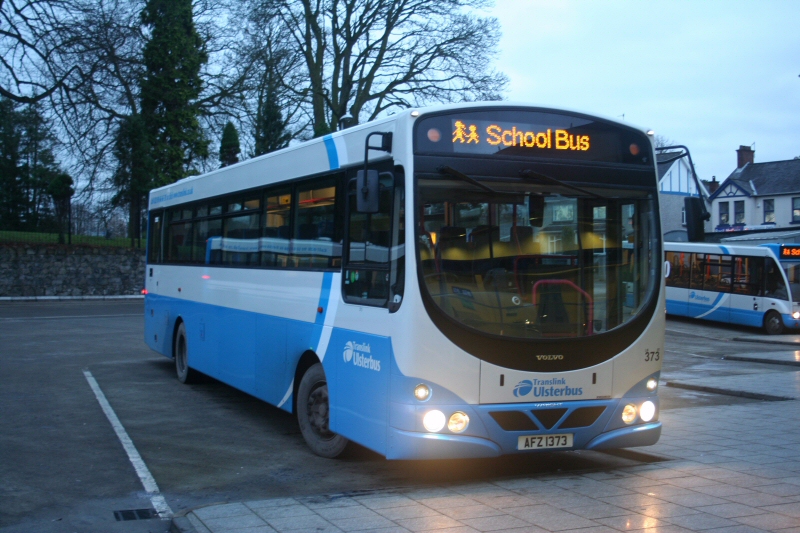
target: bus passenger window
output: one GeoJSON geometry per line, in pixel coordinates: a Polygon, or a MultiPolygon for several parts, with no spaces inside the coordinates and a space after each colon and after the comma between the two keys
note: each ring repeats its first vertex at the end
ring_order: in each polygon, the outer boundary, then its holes
{"type": "Polygon", "coordinates": [[[288,261],[289,255],[289,249],[291,201],[291,189],[285,189],[267,193],[265,219],[260,248],[261,252],[261,266],[284,267],[290,266],[288,261]]]}
{"type": "Polygon", "coordinates": [[[191,253],[192,245],[191,241],[192,229],[192,222],[177,222],[170,224],[168,231],[168,237],[167,262],[176,263],[184,263],[191,262],[191,253]]]}
{"type": "Polygon", "coordinates": [[[667,286],[683,288],[688,288],[690,275],[690,262],[691,254],[682,252],[667,252],[666,256],[667,260],[670,264],[670,274],[666,281],[667,286]]]}
{"type": "Polygon", "coordinates": [[[762,296],[763,280],[764,262],[762,257],[736,257],[734,261],[734,276],[733,293],[751,296],[762,296]]]}
{"type": "Polygon", "coordinates": [[[208,264],[210,265],[222,263],[222,248],[221,244],[222,228],[222,219],[213,219],[211,220],[203,220],[195,222],[194,229],[193,262],[197,264],[208,264]]]}
{"type": "Polygon", "coordinates": [[[341,254],[341,245],[336,238],[336,182],[331,178],[323,181],[316,181],[311,184],[298,187],[298,195],[297,214],[292,249],[295,265],[302,268],[328,268],[338,265],[341,254]]]}
{"type": "Polygon", "coordinates": [[[692,253],[691,266],[691,273],[690,288],[701,290],[703,289],[704,269],[705,254],[692,253]]]}
{"type": "Polygon", "coordinates": [[[160,211],[161,212],[151,213],[151,223],[150,238],[148,243],[149,247],[148,258],[148,262],[151,263],[156,264],[161,262],[161,252],[162,232],[164,213],[160,211]]]}
{"type": "Polygon", "coordinates": [[[224,230],[222,242],[223,258],[223,264],[238,266],[258,266],[259,250],[259,217],[256,213],[250,215],[238,216],[224,220],[224,230]]]}

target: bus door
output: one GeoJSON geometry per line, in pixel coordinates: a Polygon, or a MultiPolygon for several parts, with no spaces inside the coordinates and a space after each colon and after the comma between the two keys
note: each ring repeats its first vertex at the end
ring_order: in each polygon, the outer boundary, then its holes
{"type": "Polygon", "coordinates": [[[730,255],[707,254],[696,253],[692,258],[692,272],[687,307],[691,317],[727,322],[730,317],[730,301],[732,286],[732,259],[730,255]]]}
{"type": "Polygon", "coordinates": [[[730,322],[757,327],[762,326],[763,316],[766,310],[764,306],[764,257],[736,256],[733,260],[733,282],[730,306],[730,322]]]}
{"type": "Polygon", "coordinates": [[[345,215],[345,239],[343,248],[342,293],[344,304],[358,310],[358,319],[349,330],[337,329],[332,333],[330,346],[344,347],[344,355],[325,359],[330,399],[330,429],[376,451],[386,454],[388,395],[392,362],[392,341],[388,324],[392,324],[391,315],[400,308],[403,297],[405,247],[403,175],[401,169],[380,167],[379,199],[377,211],[360,213],[357,209],[356,194],[360,194],[353,179],[349,182],[347,207],[345,215]]]}

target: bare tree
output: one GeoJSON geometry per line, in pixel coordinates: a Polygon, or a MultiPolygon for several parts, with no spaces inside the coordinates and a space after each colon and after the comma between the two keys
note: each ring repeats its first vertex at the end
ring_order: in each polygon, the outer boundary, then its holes
{"type": "Polygon", "coordinates": [[[281,21],[291,35],[293,46],[302,56],[308,83],[293,89],[298,98],[303,98],[311,108],[314,135],[318,136],[337,129],[342,118],[349,113],[354,117],[353,123],[374,118],[394,108],[403,108],[428,103],[500,98],[508,79],[491,68],[500,34],[498,22],[493,18],[477,16],[476,11],[490,5],[489,0],[254,0],[254,15],[264,20],[275,18],[281,21]]]}
{"type": "Polygon", "coordinates": [[[50,97],[59,89],[80,83],[79,69],[76,65],[66,69],[58,68],[61,63],[60,50],[69,46],[72,35],[69,31],[73,7],[72,0],[0,0],[0,95],[19,103],[35,103],[50,97]]]}

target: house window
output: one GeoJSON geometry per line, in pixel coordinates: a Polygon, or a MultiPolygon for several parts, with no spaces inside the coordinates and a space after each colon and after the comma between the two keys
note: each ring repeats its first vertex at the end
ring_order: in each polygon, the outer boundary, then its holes
{"type": "Polygon", "coordinates": [[[738,225],[741,224],[745,224],[745,210],[744,201],[735,201],[734,204],[734,223],[738,225]]]}
{"type": "Polygon", "coordinates": [[[800,223],[800,198],[792,198],[792,222],[800,223]]]}
{"type": "Polygon", "coordinates": [[[775,223],[774,203],[774,199],[764,199],[763,202],[763,207],[764,217],[763,219],[764,223],[775,223]]]}
{"type": "MultiPolygon", "coordinates": [[[[730,219],[729,218],[729,202],[719,202],[719,225],[725,225],[729,224],[730,219]]],[[[798,203],[798,211],[797,209],[799,220],[800,218],[800,203],[798,203]]],[[[800,198],[797,199],[800,200],[800,198]]]]}
{"type": "Polygon", "coordinates": [[[685,207],[682,207],[681,210],[681,224],[685,226],[686,224],[686,211],[685,207]]]}

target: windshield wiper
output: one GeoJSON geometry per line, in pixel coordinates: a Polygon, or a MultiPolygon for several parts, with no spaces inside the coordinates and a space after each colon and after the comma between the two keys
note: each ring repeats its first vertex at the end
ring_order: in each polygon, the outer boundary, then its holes
{"type": "Polygon", "coordinates": [[[463,181],[483,190],[499,198],[497,199],[507,198],[510,203],[515,203],[520,204],[524,203],[524,195],[519,193],[500,191],[494,189],[476,180],[449,166],[441,166],[436,169],[441,173],[445,174],[463,181]]]}
{"type": "Polygon", "coordinates": [[[595,198],[603,200],[607,200],[602,196],[594,193],[580,187],[568,184],[556,178],[534,171],[530,169],[520,171],[520,175],[524,178],[533,178],[570,189],[595,198]]]}

